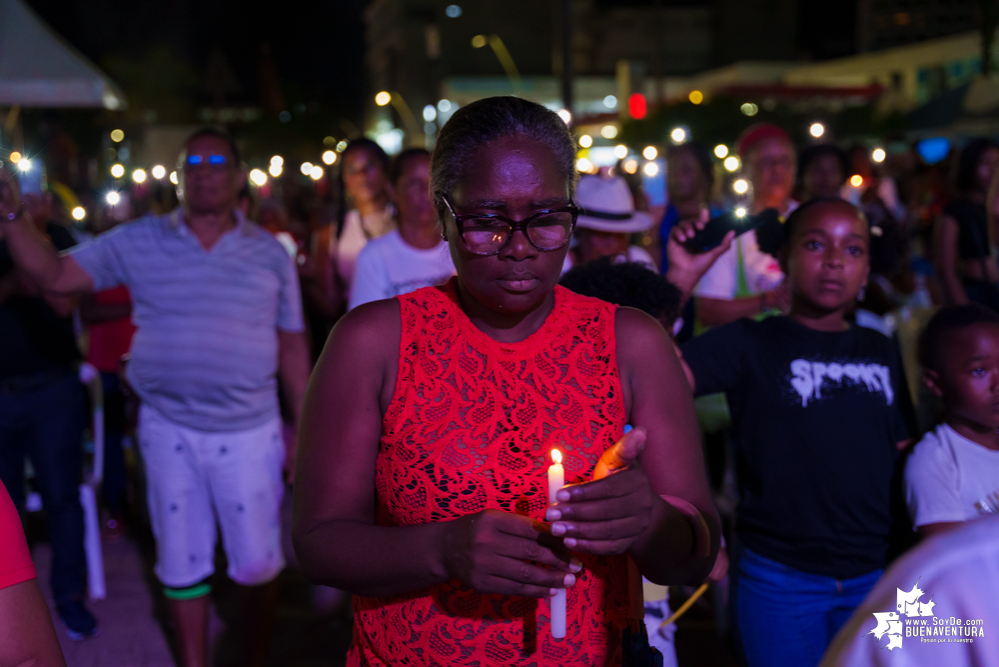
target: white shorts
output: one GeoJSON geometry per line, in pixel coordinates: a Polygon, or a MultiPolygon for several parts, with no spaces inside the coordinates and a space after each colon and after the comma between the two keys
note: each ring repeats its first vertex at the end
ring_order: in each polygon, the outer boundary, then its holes
{"type": "Polygon", "coordinates": [[[206,432],[188,428],[171,421],[149,405],[143,404],[139,413],[138,436],[147,479],[149,512],[157,548],[156,576],[166,587],[179,588],[193,586],[213,573],[218,519],[228,563],[228,576],[239,584],[252,586],[272,581],[285,566],[280,537],[280,507],[284,490],[282,471],[285,452],[279,419],[249,430],[233,432],[206,432]]]}

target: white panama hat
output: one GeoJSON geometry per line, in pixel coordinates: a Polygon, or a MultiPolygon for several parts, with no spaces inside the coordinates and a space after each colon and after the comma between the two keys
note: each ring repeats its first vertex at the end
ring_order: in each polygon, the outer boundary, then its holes
{"type": "Polygon", "coordinates": [[[607,178],[595,175],[583,175],[577,184],[575,204],[580,209],[576,227],[607,232],[630,233],[645,231],[653,225],[652,217],[645,212],[636,212],[632,195],[626,181],[620,177],[607,178]]]}

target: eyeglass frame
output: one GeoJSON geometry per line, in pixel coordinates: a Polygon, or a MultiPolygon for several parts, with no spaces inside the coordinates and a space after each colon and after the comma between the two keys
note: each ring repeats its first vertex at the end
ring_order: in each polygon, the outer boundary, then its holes
{"type": "Polygon", "coordinates": [[[572,203],[571,198],[569,205],[563,207],[541,210],[519,221],[497,214],[476,214],[458,215],[455,211],[453,206],[445,195],[439,194],[441,200],[454,219],[459,235],[466,249],[477,256],[491,256],[499,254],[508,246],[517,231],[521,231],[532,247],[541,252],[553,252],[562,248],[570,242],[577,223],[580,209],[572,203]],[[510,234],[506,241],[495,251],[486,253],[481,253],[471,249],[464,237],[463,230],[463,225],[465,221],[477,218],[487,218],[506,223],[510,230],[510,234]],[[569,212],[573,217],[565,240],[554,248],[542,249],[533,241],[528,233],[527,228],[530,223],[546,215],[564,212],[569,212]]]}

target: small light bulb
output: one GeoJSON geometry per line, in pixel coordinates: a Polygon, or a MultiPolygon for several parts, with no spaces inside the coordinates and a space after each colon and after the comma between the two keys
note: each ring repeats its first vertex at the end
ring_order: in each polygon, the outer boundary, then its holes
{"type": "Polygon", "coordinates": [[[733,189],[736,193],[741,195],[747,193],[749,186],[748,182],[744,179],[737,179],[733,184],[733,189]]]}
{"type": "Polygon", "coordinates": [[[86,216],[86,210],[81,206],[77,206],[72,209],[72,217],[78,221],[82,221],[86,216]]]}
{"type": "Polygon", "coordinates": [[[114,191],[111,191],[106,194],[106,201],[110,206],[115,206],[120,203],[120,196],[118,192],[114,191]]]}
{"type": "Polygon", "coordinates": [[[277,178],[282,174],[283,170],[283,166],[280,164],[273,163],[269,166],[268,171],[272,177],[277,178]]]}
{"type": "Polygon", "coordinates": [[[271,156],[270,163],[271,165],[275,165],[283,166],[284,160],[282,156],[278,155],[271,156]]]}
{"type": "Polygon", "coordinates": [[[300,167],[300,170],[302,174],[307,176],[310,175],[313,168],[313,164],[309,162],[303,162],[300,167]]]}
{"type": "Polygon", "coordinates": [[[855,174],[850,177],[850,184],[854,187],[862,187],[864,180],[862,176],[858,174],[855,174]]]}
{"type": "Polygon", "coordinates": [[[561,109],[556,113],[563,121],[566,125],[570,124],[572,120],[572,116],[570,112],[566,109],[561,109]]]}
{"type": "Polygon", "coordinates": [[[256,186],[261,187],[267,182],[267,176],[262,170],[258,169],[254,169],[250,171],[249,176],[250,181],[256,186]]]}
{"type": "Polygon", "coordinates": [[[147,173],[141,168],[133,171],[132,176],[133,181],[140,184],[146,181],[147,177],[147,173]]]}
{"type": "Polygon", "coordinates": [[[880,148],[877,148],[872,151],[871,157],[874,162],[879,163],[883,162],[886,158],[886,153],[884,149],[880,148]]]}
{"type": "Polygon", "coordinates": [[[178,175],[176,171],[172,171],[170,174],[169,178],[170,182],[176,185],[179,183],[178,175]]]}
{"type": "Polygon", "coordinates": [[[588,148],[592,146],[593,140],[590,135],[585,134],[580,136],[578,142],[580,146],[584,148],[588,148]]]}
{"type": "Polygon", "coordinates": [[[822,136],[825,132],[825,128],[823,124],[817,122],[810,125],[809,132],[813,137],[818,138],[822,136]]]}
{"type": "Polygon", "coordinates": [[[671,132],[670,136],[673,142],[679,144],[683,143],[687,139],[687,135],[686,131],[682,128],[674,128],[671,132]]]}
{"type": "Polygon", "coordinates": [[[617,137],[618,131],[617,127],[613,125],[606,125],[601,128],[601,136],[607,139],[612,139],[617,137]]]}
{"type": "Polygon", "coordinates": [[[613,152],[614,157],[618,159],[624,159],[628,154],[628,150],[627,146],[623,144],[620,144],[614,147],[613,152]]]}
{"type": "Polygon", "coordinates": [[[744,207],[736,207],[735,212],[736,216],[740,218],[745,217],[747,213],[747,209],[744,207]]]}
{"type": "Polygon", "coordinates": [[[643,152],[643,157],[648,160],[653,160],[657,157],[658,153],[657,149],[653,146],[646,146],[643,152]]]}
{"type": "Polygon", "coordinates": [[[312,179],[316,181],[320,180],[323,176],[324,172],[322,168],[318,166],[313,166],[309,174],[312,179]]]}
{"type": "Polygon", "coordinates": [[[115,129],[110,133],[110,137],[113,142],[117,143],[123,141],[125,135],[123,131],[119,129],[115,129]]]}
{"type": "Polygon", "coordinates": [[[644,167],[643,170],[646,176],[653,177],[657,175],[659,171],[658,165],[654,162],[647,162],[644,167]]]}
{"type": "Polygon", "coordinates": [[[723,144],[719,144],[714,149],[714,155],[720,159],[726,158],[728,154],[729,150],[727,146],[723,144]]]}
{"type": "Polygon", "coordinates": [[[638,169],[638,161],[634,159],[630,159],[624,162],[623,167],[624,171],[629,174],[633,174],[637,173],[638,169]]]}
{"type": "Polygon", "coordinates": [[[691,103],[695,105],[698,105],[702,103],[704,98],[703,92],[696,90],[689,92],[688,98],[691,103]]]}
{"type": "Polygon", "coordinates": [[[588,173],[593,170],[593,166],[590,160],[586,158],[579,158],[576,162],[576,166],[578,171],[584,173],[588,173]]]}
{"type": "Polygon", "coordinates": [[[159,180],[163,179],[166,175],[166,168],[162,165],[157,165],[152,168],[151,173],[155,179],[159,180]]]}
{"type": "Polygon", "coordinates": [[[727,171],[731,172],[735,172],[740,168],[741,164],[739,158],[735,156],[730,156],[724,159],[723,165],[727,171]]]}
{"type": "Polygon", "coordinates": [[[375,97],[375,103],[379,106],[384,106],[388,104],[391,100],[391,94],[386,91],[382,91],[377,93],[375,97]]]}
{"type": "Polygon", "coordinates": [[[115,178],[120,178],[125,174],[125,169],[123,165],[119,164],[114,164],[110,170],[111,175],[115,178]]]}
{"type": "Polygon", "coordinates": [[[322,159],[324,163],[328,165],[332,165],[336,160],[336,154],[334,151],[328,150],[322,154],[322,159]]]}

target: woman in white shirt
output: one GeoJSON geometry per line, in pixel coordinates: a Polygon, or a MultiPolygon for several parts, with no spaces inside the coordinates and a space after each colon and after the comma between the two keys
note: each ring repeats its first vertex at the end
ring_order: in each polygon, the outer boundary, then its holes
{"type": "Polygon", "coordinates": [[[336,223],[321,230],[316,240],[317,263],[328,297],[330,315],[333,320],[343,313],[353,280],[357,257],[370,239],[377,238],[394,228],[395,211],[390,202],[390,188],[388,176],[389,157],[377,143],[367,138],[358,138],[350,142],[341,155],[342,160],[340,172],[341,195],[340,212],[336,223]]]}

